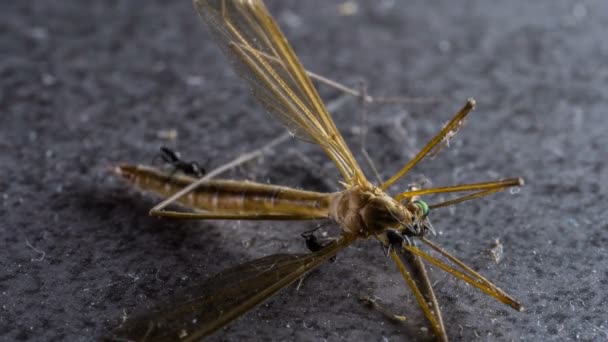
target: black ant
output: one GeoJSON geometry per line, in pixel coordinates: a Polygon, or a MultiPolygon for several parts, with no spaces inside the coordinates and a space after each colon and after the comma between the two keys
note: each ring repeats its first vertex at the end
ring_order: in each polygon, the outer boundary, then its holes
{"type": "Polygon", "coordinates": [[[198,162],[194,161],[185,162],[180,157],[179,153],[167,147],[160,147],[160,152],[157,157],[160,157],[165,163],[170,165],[174,167],[173,173],[179,171],[184,174],[198,178],[202,177],[206,174],[206,170],[200,166],[198,162]]]}

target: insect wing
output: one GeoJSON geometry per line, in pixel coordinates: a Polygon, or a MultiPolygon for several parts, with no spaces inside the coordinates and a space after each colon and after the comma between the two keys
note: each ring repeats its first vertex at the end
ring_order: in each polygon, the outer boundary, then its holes
{"type": "Polygon", "coordinates": [[[261,0],[240,0],[232,1],[194,0],[195,7],[210,29],[218,44],[229,59],[240,76],[246,80],[255,97],[264,105],[268,112],[281,122],[297,137],[320,145],[336,164],[348,184],[365,184],[365,177],[322,102],[317,92],[291,47],[261,0]]]}
{"type": "Polygon", "coordinates": [[[112,339],[119,340],[173,341],[177,340],[188,341],[197,340],[211,334],[247,312],[302,276],[333,256],[351,243],[352,239],[341,237],[318,252],[309,254],[276,254],[248,262],[223,271],[202,284],[185,289],[183,293],[159,308],[128,320],[113,332],[112,339]]]}

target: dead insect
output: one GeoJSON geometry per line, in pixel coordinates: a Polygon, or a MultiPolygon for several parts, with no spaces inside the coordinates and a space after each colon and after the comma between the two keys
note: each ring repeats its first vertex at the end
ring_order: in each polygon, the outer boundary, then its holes
{"type": "Polygon", "coordinates": [[[219,173],[215,170],[200,179],[179,175],[172,177],[155,168],[125,165],[118,166],[116,172],[140,188],[169,197],[149,211],[153,215],[176,218],[255,220],[296,220],[331,219],[342,228],[341,235],[323,247],[316,241],[311,241],[311,248],[318,251],[308,254],[276,254],[248,262],[223,271],[202,284],[191,287],[179,297],[151,312],[129,319],[113,332],[116,338],[155,340],[196,340],[211,334],[253,308],[320,265],[357,240],[374,238],[380,241],[396,264],[439,339],[447,340],[440,310],[423,262],[428,262],[517,310],[523,309],[517,301],[479,274],[428,239],[427,234],[434,232],[429,220],[430,212],[435,209],[488,195],[511,187],[524,185],[522,178],[423,189],[413,188],[394,195],[387,193],[388,189],[426,156],[433,154],[456,133],[475,104],[471,98],[429,143],[408,163],[388,180],[375,185],[367,179],[327,111],[309,77],[284,36],[261,0],[210,1],[194,0],[195,6],[223,51],[252,90],[255,96],[293,135],[319,145],[333,161],[343,177],[344,191],[327,193],[299,190],[282,186],[242,181],[210,179],[219,173]],[[469,192],[469,194],[446,201],[428,205],[421,196],[449,192],[469,192]],[[415,246],[414,241],[420,241],[445,258],[448,262],[437,259],[415,246]],[[194,210],[189,212],[164,210],[170,203],[179,203],[194,210]]]}

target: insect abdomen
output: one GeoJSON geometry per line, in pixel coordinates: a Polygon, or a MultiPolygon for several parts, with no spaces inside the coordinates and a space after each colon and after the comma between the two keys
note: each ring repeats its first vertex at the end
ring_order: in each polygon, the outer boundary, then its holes
{"type": "Polygon", "coordinates": [[[208,211],[245,214],[250,213],[273,213],[289,215],[306,215],[327,217],[329,204],[328,194],[299,190],[273,185],[269,185],[251,182],[242,182],[226,180],[218,180],[203,184],[190,195],[186,199],[191,206],[208,211]]]}
{"type": "MultiPolygon", "coordinates": [[[[329,216],[329,202],[332,194],[306,191],[280,186],[244,181],[220,180],[212,180],[203,183],[194,190],[178,200],[181,204],[208,212],[219,214],[237,214],[257,216],[297,216],[309,218],[324,218],[329,216]]],[[[163,196],[170,196],[196,180],[194,178],[178,175],[171,176],[152,168],[141,166],[119,166],[116,171],[122,176],[144,190],[151,191],[163,196]]]]}

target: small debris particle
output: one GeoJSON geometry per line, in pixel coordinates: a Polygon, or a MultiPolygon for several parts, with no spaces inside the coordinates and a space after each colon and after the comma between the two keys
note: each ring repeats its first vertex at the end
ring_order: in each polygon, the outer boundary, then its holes
{"type": "Polygon", "coordinates": [[[490,253],[494,261],[498,264],[502,259],[504,252],[503,246],[499,239],[495,239],[494,243],[491,249],[490,248],[490,253]]]}
{"type": "Polygon", "coordinates": [[[351,16],[357,13],[359,8],[358,4],[356,2],[352,1],[346,1],[339,5],[338,6],[338,14],[341,16],[351,16]]]}

